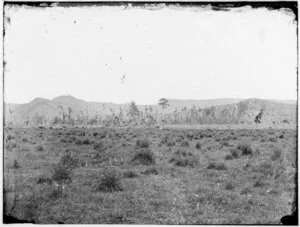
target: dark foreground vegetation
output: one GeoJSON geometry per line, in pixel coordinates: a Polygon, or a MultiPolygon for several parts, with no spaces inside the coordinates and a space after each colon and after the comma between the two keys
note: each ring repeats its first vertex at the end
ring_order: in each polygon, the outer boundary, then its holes
{"type": "Polygon", "coordinates": [[[65,223],[162,224],[279,224],[282,217],[292,213],[295,190],[296,152],[296,131],[289,129],[261,129],[257,130],[241,129],[207,129],[203,130],[187,129],[166,129],[162,130],[146,128],[127,129],[107,128],[64,128],[60,129],[38,128],[8,128],[5,135],[4,164],[4,192],[5,214],[20,220],[38,223],[65,223]]]}

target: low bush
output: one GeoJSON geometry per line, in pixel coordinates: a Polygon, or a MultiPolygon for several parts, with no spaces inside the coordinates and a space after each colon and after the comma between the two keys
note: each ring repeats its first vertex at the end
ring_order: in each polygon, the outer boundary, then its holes
{"type": "Polygon", "coordinates": [[[101,152],[105,150],[104,144],[100,141],[100,142],[94,144],[94,149],[98,151],[99,152],[101,152]]]}
{"type": "Polygon", "coordinates": [[[231,154],[227,154],[225,157],[225,160],[230,160],[234,159],[234,158],[231,154]]]}
{"type": "Polygon", "coordinates": [[[195,146],[195,148],[199,150],[199,148],[200,150],[202,146],[200,142],[197,142],[195,146]]]}
{"type": "Polygon", "coordinates": [[[227,168],[225,164],[223,163],[210,163],[207,168],[208,169],[223,170],[227,170],[227,168]]]}
{"type": "Polygon", "coordinates": [[[232,182],[228,182],[225,187],[226,190],[234,190],[235,187],[234,186],[232,182]]]}
{"type": "Polygon", "coordinates": [[[273,143],[277,142],[277,138],[275,137],[270,137],[269,140],[269,142],[275,142],[273,143]]]}
{"type": "Polygon", "coordinates": [[[42,145],[39,145],[36,147],[36,151],[44,151],[44,149],[42,145]]]}
{"type": "Polygon", "coordinates": [[[238,158],[240,155],[240,151],[236,149],[230,149],[229,151],[231,156],[234,158],[238,158]]]}
{"type": "Polygon", "coordinates": [[[105,169],[98,183],[97,188],[98,191],[109,192],[121,191],[124,189],[122,189],[120,173],[116,170],[114,169],[109,168],[105,169]]]}
{"type": "Polygon", "coordinates": [[[185,140],[181,142],[181,147],[189,147],[189,141],[185,140]]]}
{"type": "Polygon", "coordinates": [[[271,158],[273,161],[277,160],[281,158],[282,154],[281,150],[277,147],[275,147],[273,151],[273,153],[271,157],[271,158]]]}
{"type": "Polygon", "coordinates": [[[246,143],[240,143],[237,147],[237,149],[241,151],[241,155],[251,155],[253,154],[253,150],[250,144],[246,143]]]}
{"type": "Polygon", "coordinates": [[[142,174],[147,175],[158,175],[159,172],[156,167],[151,167],[142,172],[142,174]]]}
{"type": "Polygon", "coordinates": [[[148,148],[141,148],[137,150],[133,157],[131,161],[133,163],[138,163],[144,165],[150,165],[155,164],[155,156],[153,152],[148,148]]]}
{"type": "Polygon", "coordinates": [[[140,148],[148,148],[150,145],[150,141],[149,140],[144,138],[145,139],[138,139],[136,142],[136,146],[140,148]]]}
{"type": "Polygon", "coordinates": [[[171,158],[169,162],[172,163],[174,163],[175,166],[179,166],[184,167],[188,166],[193,167],[197,164],[198,164],[198,159],[192,152],[188,152],[184,150],[178,149],[174,154],[172,158],[171,158]]]}
{"type": "Polygon", "coordinates": [[[135,178],[139,176],[135,171],[130,170],[128,171],[127,171],[123,173],[123,177],[128,178],[135,178]]]}
{"type": "Polygon", "coordinates": [[[19,169],[20,167],[19,162],[18,164],[17,160],[14,160],[13,168],[15,169],[19,169]]]}
{"type": "Polygon", "coordinates": [[[52,176],[52,180],[53,180],[59,183],[69,183],[72,181],[71,176],[71,174],[72,170],[79,166],[80,162],[79,162],[78,158],[72,157],[70,153],[65,154],[67,155],[62,156],[59,162],[54,166],[54,170],[52,176]]]}

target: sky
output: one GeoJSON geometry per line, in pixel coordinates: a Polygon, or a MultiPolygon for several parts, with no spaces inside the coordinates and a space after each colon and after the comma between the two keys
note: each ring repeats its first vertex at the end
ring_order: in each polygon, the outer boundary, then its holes
{"type": "Polygon", "coordinates": [[[156,11],[142,8],[117,6],[32,8],[27,7],[5,6],[5,18],[4,57],[5,63],[4,98],[7,103],[26,103],[38,97],[51,99],[61,95],[69,95],[88,101],[123,103],[134,101],[138,104],[156,104],[159,98],[180,99],[250,98],[275,99],[297,99],[297,47],[296,24],[293,14],[286,10],[268,10],[264,8],[254,9],[247,7],[226,11],[213,11],[209,7],[203,8],[162,7],[156,11]]]}

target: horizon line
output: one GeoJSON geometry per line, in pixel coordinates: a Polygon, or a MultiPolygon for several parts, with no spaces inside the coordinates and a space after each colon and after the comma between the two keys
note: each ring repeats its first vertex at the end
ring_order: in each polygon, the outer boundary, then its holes
{"type": "MultiPolygon", "coordinates": [[[[293,101],[297,103],[298,99],[286,99],[266,98],[250,97],[246,98],[235,98],[231,97],[221,98],[214,98],[194,99],[190,98],[186,99],[174,98],[169,98],[163,97],[161,98],[165,98],[169,100],[188,101],[202,101],[221,100],[228,99],[237,100],[241,100],[257,99],[271,101],[293,101]]],[[[60,97],[68,97],[68,96],[79,100],[82,101],[90,103],[106,103],[120,105],[124,104],[128,104],[132,102],[136,102],[135,103],[137,102],[133,100],[127,102],[119,103],[114,102],[98,101],[87,101],[83,99],[75,97],[75,96],[68,94],[64,95],[59,95],[52,98],[51,99],[40,97],[33,98],[31,101],[20,103],[10,102],[6,102],[3,98],[3,103],[6,104],[13,104],[18,105],[27,104],[35,100],[36,99],[44,99],[50,101],[60,97]]],[[[152,104],[136,104],[139,105],[159,105],[156,103],[152,104]]]]}

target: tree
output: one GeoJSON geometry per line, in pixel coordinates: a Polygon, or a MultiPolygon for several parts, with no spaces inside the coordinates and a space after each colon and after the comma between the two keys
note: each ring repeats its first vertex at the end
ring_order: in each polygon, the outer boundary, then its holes
{"type": "Polygon", "coordinates": [[[169,106],[169,102],[168,99],[164,98],[160,98],[162,99],[159,99],[158,105],[160,105],[162,109],[161,119],[162,121],[162,127],[164,127],[164,123],[163,118],[164,110],[169,106]]]}
{"type": "Polygon", "coordinates": [[[132,101],[129,108],[128,116],[130,117],[130,121],[132,122],[132,121],[137,123],[138,121],[139,115],[139,111],[137,107],[137,106],[134,101],[132,101]]]}
{"type": "Polygon", "coordinates": [[[68,111],[69,113],[68,117],[69,119],[68,118],[69,124],[71,122],[71,118],[72,108],[70,107],[68,107],[68,111]]]}
{"type": "Polygon", "coordinates": [[[259,113],[255,118],[255,123],[261,123],[261,119],[263,114],[263,109],[261,109],[259,113]]]}

